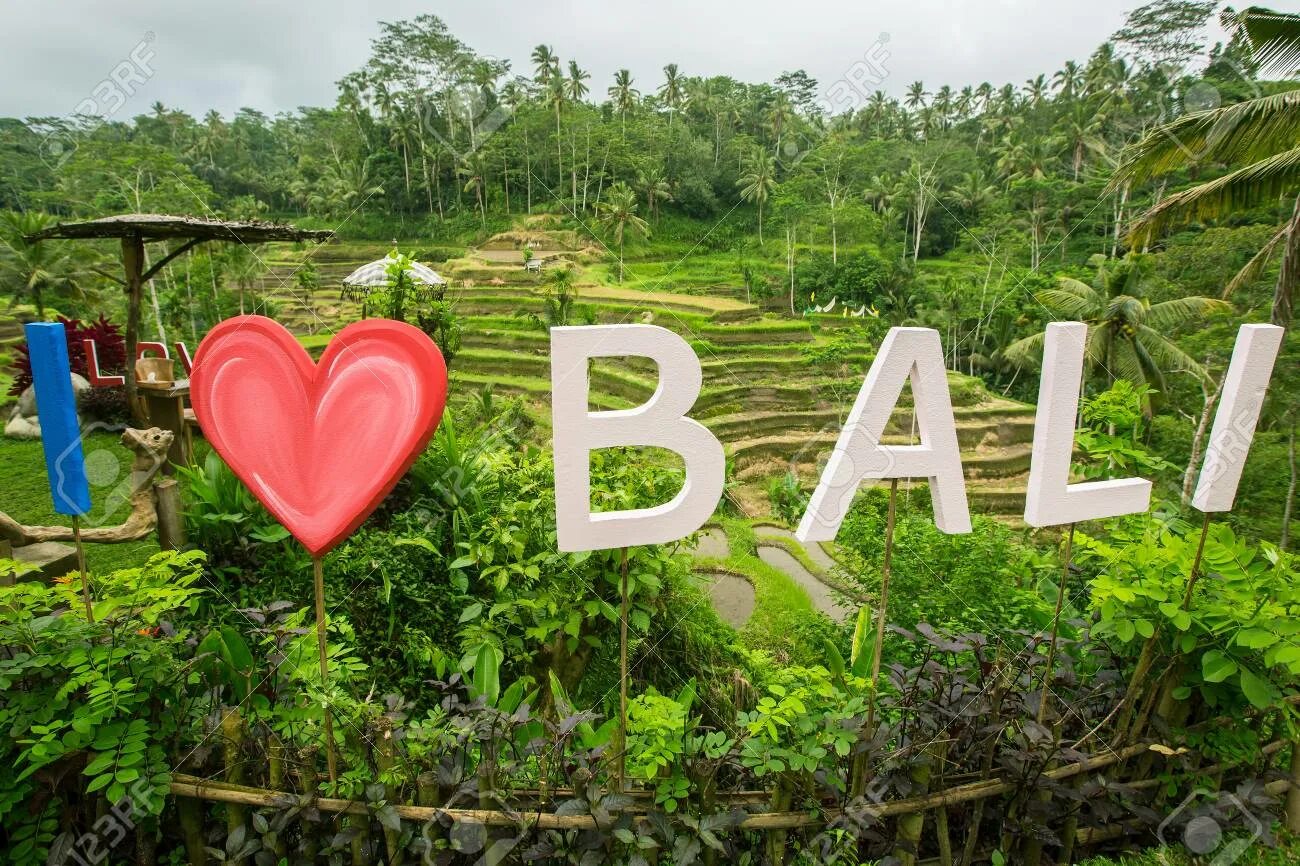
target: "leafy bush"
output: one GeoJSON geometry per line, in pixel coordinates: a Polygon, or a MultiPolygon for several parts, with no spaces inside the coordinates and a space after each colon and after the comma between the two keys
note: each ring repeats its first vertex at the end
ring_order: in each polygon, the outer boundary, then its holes
{"type": "MultiPolygon", "coordinates": [[[[50,850],[68,850],[95,817],[95,810],[81,811],[81,803],[97,798],[137,819],[160,815],[169,792],[171,750],[194,734],[198,711],[186,646],[191,630],[177,622],[197,606],[202,553],[158,553],[142,567],[96,576],[93,622],[86,618],[79,577],[57,578],[54,583],[26,582],[0,587],[0,645],[8,649],[0,659],[0,725],[7,734],[0,742],[0,813],[9,842],[5,858],[8,863],[45,863],[50,850]],[[52,802],[64,820],[48,826],[44,811],[29,808],[33,802],[52,802]]],[[[13,576],[15,563],[0,559],[0,572],[13,576]]]]}
{"type": "MultiPolygon", "coordinates": [[[[1009,570],[1022,560],[1022,548],[1007,528],[993,519],[975,515],[971,534],[945,535],[935,527],[927,496],[916,490],[901,492],[895,531],[888,622],[910,629],[921,621],[951,632],[978,631],[996,640],[1007,640],[1019,630],[1041,627],[1049,621],[1053,612],[1035,584],[1020,589],[1009,570]]],[[[859,496],[837,535],[848,560],[848,572],[870,597],[879,592],[879,576],[884,547],[887,500],[887,490],[873,489],[859,496]]],[[[892,637],[886,641],[886,659],[906,650],[905,644],[892,637]]]]}
{"type": "Polygon", "coordinates": [[[884,260],[869,251],[841,255],[836,263],[827,253],[816,253],[803,259],[796,268],[795,280],[803,297],[816,297],[818,304],[824,304],[837,297],[840,304],[869,305],[875,304],[878,299],[878,291],[889,266],[884,260]]]}

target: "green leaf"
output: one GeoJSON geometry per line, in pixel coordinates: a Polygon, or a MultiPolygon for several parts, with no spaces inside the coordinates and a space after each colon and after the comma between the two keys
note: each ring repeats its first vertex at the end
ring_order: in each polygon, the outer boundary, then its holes
{"type": "Polygon", "coordinates": [[[1238,670],[1238,666],[1235,660],[1218,650],[1209,650],[1202,658],[1202,676],[1207,682],[1219,683],[1224,681],[1238,670]]]}
{"type": "Polygon", "coordinates": [[[475,656],[471,685],[475,694],[483,696],[490,707],[495,705],[500,694],[500,666],[503,660],[503,652],[491,643],[483,643],[479,647],[475,656]]]}
{"type": "Polygon", "coordinates": [[[1239,680],[1243,693],[1253,706],[1258,709],[1266,709],[1273,704],[1273,689],[1270,683],[1247,669],[1242,667],[1239,680]]]}
{"type": "Polygon", "coordinates": [[[1259,628],[1246,628],[1237,632],[1235,639],[1238,645],[1251,649],[1262,649],[1271,646],[1279,641],[1279,636],[1267,630],[1259,628]]]}
{"type": "Polygon", "coordinates": [[[417,547],[431,553],[437,554],[438,550],[428,538],[418,537],[401,538],[394,541],[394,546],[408,546],[417,547]]]}
{"type": "Polygon", "coordinates": [[[1139,619],[1134,621],[1135,628],[1138,634],[1145,638],[1151,638],[1156,631],[1152,622],[1146,619],[1139,619]]]}
{"type": "Polygon", "coordinates": [[[462,612],[459,618],[459,623],[464,623],[478,618],[482,613],[484,605],[481,603],[475,602],[466,607],[462,612]]]}
{"type": "Polygon", "coordinates": [[[448,569],[463,569],[475,563],[477,559],[473,556],[468,555],[459,557],[451,562],[448,569]]]}

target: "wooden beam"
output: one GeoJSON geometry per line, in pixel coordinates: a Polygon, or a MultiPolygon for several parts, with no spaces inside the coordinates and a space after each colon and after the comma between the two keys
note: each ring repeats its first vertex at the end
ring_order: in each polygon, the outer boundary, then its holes
{"type": "Polygon", "coordinates": [[[142,281],[147,282],[154,278],[159,271],[169,263],[183,253],[208,240],[208,238],[195,237],[188,240],[170,252],[150,267],[142,276],[142,281]]]}

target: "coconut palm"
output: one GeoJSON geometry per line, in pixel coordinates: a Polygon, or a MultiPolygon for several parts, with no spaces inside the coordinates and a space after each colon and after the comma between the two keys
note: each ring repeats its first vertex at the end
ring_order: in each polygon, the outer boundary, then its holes
{"type": "Polygon", "coordinates": [[[590,90],[586,82],[590,79],[590,74],[579,67],[576,61],[570,60],[568,64],[569,73],[566,83],[566,87],[568,98],[575,103],[582,101],[590,90]]]}
{"type": "Polygon", "coordinates": [[[926,104],[926,99],[929,95],[925,90],[923,82],[919,81],[915,81],[908,86],[905,98],[903,103],[909,108],[917,108],[926,104]]]}
{"type": "Polygon", "coordinates": [[[997,188],[988,182],[988,178],[982,170],[977,169],[972,172],[965,172],[959,182],[948,194],[952,203],[971,216],[973,220],[978,219],[980,213],[997,195],[997,188]]]}
{"type": "Polygon", "coordinates": [[[656,166],[650,166],[645,171],[638,173],[636,184],[639,190],[646,200],[648,214],[652,221],[657,217],[659,201],[672,201],[670,187],[661,170],[656,166]]]}
{"type": "MultiPolygon", "coordinates": [[[[1186,372],[1206,381],[1207,373],[1199,363],[1175,344],[1169,335],[1178,326],[1200,322],[1217,313],[1231,311],[1231,306],[1219,299],[1191,296],[1153,304],[1144,296],[1142,262],[1134,256],[1098,271],[1099,288],[1065,276],[1058,279],[1058,286],[1035,293],[1035,298],[1053,317],[1083,322],[1089,326],[1085,357],[1089,369],[1103,371],[1108,382],[1122,378],[1138,385],[1165,391],[1167,373],[1186,372]]],[[[1044,336],[1043,331],[1012,343],[1003,353],[1008,360],[1022,367],[1035,363],[1041,358],[1044,336]]]]}
{"type": "Polygon", "coordinates": [[[1055,73],[1052,79],[1053,86],[1061,97],[1067,99],[1073,98],[1081,89],[1083,82],[1083,71],[1076,61],[1070,60],[1065,63],[1062,69],[1055,73]]]}
{"type": "Polygon", "coordinates": [[[1039,74],[1035,78],[1027,80],[1023,89],[1027,100],[1031,107],[1036,107],[1042,103],[1048,91],[1047,77],[1043,74],[1039,74]]]}
{"type": "Polygon", "coordinates": [[[684,80],[680,73],[676,63],[669,63],[663,69],[665,80],[664,84],[659,88],[658,95],[663,102],[670,110],[670,128],[671,128],[674,116],[684,105],[685,99],[684,80]]]}
{"type": "Polygon", "coordinates": [[[608,88],[607,93],[620,117],[622,132],[625,137],[627,113],[635,107],[639,92],[632,87],[633,80],[629,70],[625,68],[616,72],[613,85],[608,88]]]}
{"type": "Polygon", "coordinates": [[[1077,181],[1082,167],[1089,152],[1100,153],[1105,152],[1105,142],[1103,136],[1105,116],[1099,113],[1086,102],[1078,102],[1073,105],[1070,111],[1059,119],[1056,134],[1059,140],[1069,152],[1073,173],[1073,179],[1077,181]]]}
{"type": "MultiPolygon", "coordinates": [[[[1183,116],[1150,132],[1126,156],[1111,180],[1111,190],[1141,182],[1193,164],[1219,163],[1237,167],[1222,176],[1167,197],[1136,220],[1130,231],[1130,243],[1143,244],[1169,227],[1191,220],[1210,220],[1283,196],[1295,199],[1292,216],[1228,287],[1229,292],[1259,275],[1273,250],[1282,247],[1282,263],[1272,305],[1272,322],[1287,328],[1292,320],[1295,292],[1300,283],[1300,90],[1292,90],[1183,116]]],[[[1300,54],[1300,16],[1252,8],[1237,16],[1235,28],[1246,36],[1258,62],[1284,69],[1292,68],[1300,54]]]]}
{"type": "Polygon", "coordinates": [[[756,148],[746,159],[743,173],[737,181],[737,186],[744,201],[758,204],[758,233],[760,246],[763,242],[762,221],[764,204],[775,186],[775,161],[773,157],[761,149],[756,148]]]}
{"type": "Polygon", "coordinates": [[[535,47],[531,54],[531,59],[534,65],[535,72],[534,77],[535,81],[545,89],[557,74],[559,59],[550,46],[542,44],[535,47]]]}
{"type": "Polygon", "coordinates": [[[637,202],[635,192],[624,183],[618,182],[611,186],[604,200],[597,205],[602,224],[612,231],[619,255],[619,282],[622,283],[624,278],[624,243],[626,232],[630,230],[641,237],[648,237],[650,230],[647,222],[636,214],[637,202]]]}
{"type": "Polygon", "coordinates": [[[23,213],[6,212],[0,218],[0,273],[5,291],[11,293],[11,306],[25,297],[34,305],[39,319],[45,318],[45,303],[52,294],[75,294],[81,291],[79,284],[80,267],[62,246],[46,241],[28,242],[24,239],[58,222],[52,217],[42,213],[32,212],[23,213]]]}

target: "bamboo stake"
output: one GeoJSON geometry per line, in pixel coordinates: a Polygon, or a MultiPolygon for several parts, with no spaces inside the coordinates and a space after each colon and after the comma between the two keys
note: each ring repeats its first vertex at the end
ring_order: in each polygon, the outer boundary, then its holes
{"type": "Polygon", "coordinates": [[[872,658],[872,677],[873,691],[868,713],[868,729],[874,729],[877,698],[879,690],[878,681],[882,658],[884,636],[886,627],[889,586],[892,569],[892,555],[896,517],[896,505],[898,485],[898,478],[892,478],[891,482],[888,505],[885,544],[882,563],[882,579],[876,627],[876,638],[872,658]]]}
{"type": "Polygon", "coordinates": [[[625,789],[626,748],[628,709],[628,653],[629,586],[628,563],[628,549],[625,545],[621,551],[621,606],[620,629],[620,707],[618,763],[616,769],[617,790],[622,793],[625,789]]]}
{"type": "MultiPolygon", "coordinates": [[[[1145,642],[1122,702],[1124,709],[1116,725],[1114,743],[1117,745],[1123,742],[1129,734],[1129,723],[1134,720],[1135,713],[1138,709],[1139,695],[1154,664],[1159,635],[1158,631],[1145,642]]],[[[1197,548],[1186,587],[1183,602],[1183,610],[1190,610],[1194,587],[1199,577],[1201,563],[1210,524],[1210,512],[1205,512],[1197,548]]],[[[1138,735],[1139,727],[1135,724],[1132,729],[1134,738],[1138,735]]]]}
{"type": "Polygon", "coordinates": [[[1070,523],[1064,550],[1062,567],[1051,630],[1051,636],[1047,653],[1040,702],[1037,713],[1037,723],[1042,726],[1045,718],[1059,634],[1059,625],[1064,602],[1071,561],[1075,524],[1070,523]]]}
{"type": "Polygon", "coordinates": [[[84,546],[81,534],[80,515],[72,515],[71,519],[75,550],[81,579],[81,586],[84,605],[88,622],[93,624],[95,622],[90,584],[86,563],[84,546]]]}
{"type": "Polygon", "coordinates": [[[1211,512],[1205,512],[1197,548],[1194,558],[1185,592],[1183,603],[1183,610],[1190,610],[1194,586],[1199,578],[1203,554],[1210,526],[1211,512]]]}
{"type": "MultiPolygon", "coordinates": [[[[233,785],[242,785],[245,777],[245,759],[243,753],[245,730],[243,719],[238,707],[234,707],[226,710],[221,717],[220,724],[222,739],[222,757],[227,782],[233,785]]],[[[227,836],[246,826],[247,812],[245,806],[231,803],[226,810],[227,836]]],[[[246,862],[242,858],[230,862],[240,864],[246,862]]]]}
{"type": "Polygon", "coordinates": [[[320,671],[322,679],[322,692],[325,697],[323,708],[323,716],[328,774],[331,784],[337,783],[337,755],[328,696],[329,676],[327,646],[327,629],[324,597],[323,560],[318,556],[312,556],[313,566],[316,626],[320,671]]]}
{"type": "MultiPolygon", "coordinates": [[[[887,616],[888,593],[891,574],[898,484],[898,478],[892,478],[891,483],[888,504],[885,543],[882,562],[882,579],[878,605],[875,642],[872,651],[871,678],[871,690],[867,720],[864,731],[867,738],[873,737],[875,732],[877,701],[879,690],[879,678],[887,616]]],[[[861,797],[865,792],[869,779],[866,753],[856,758],[851,771],[851,794],[855,797],[861,797]]]]}
{"type": "MultiPolygon", "coordinates": [[[[589,815],[569,815],[541,812],[516,812],[474,809],[453,809],[395,804],[394,811],[405,820],[425,822],[444,816],[452,820],[495,826],[520,826],[564,830],[597,828],[596,819],[589,815]]],[[[174,796],[263,807],[293,806],[301,799],[295,794],[201,779],[175,772],[169,789],[174,796]]],[[[882,818],[996,797],[1020,788],[1020,782],[996,779],[973,783],[922,796],[873,804],[862,810],[867,814],[882,818]]],[[[840,810],[830,810],[819,815],[803,811],[785,811],[750,815],[737,825],[737,829],[759,831],[816,827],[832,822],[840,816],[840,810]]],[[[1047,778],[1059,780],[1102,769],[1147,751],[1149,745],[1142,742],[1117,751],[1062,766],[1042,774],[1047,778]]],[[[367,803],[335,798],[316,798],[313,803],[317,809],[328,812],[360,815],[370,813],[367,803]]],[[[636,811],[615,808],[611,811],[636,811]]]]}

